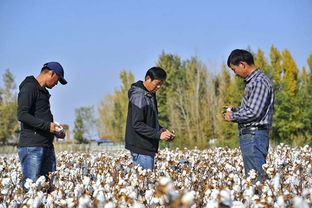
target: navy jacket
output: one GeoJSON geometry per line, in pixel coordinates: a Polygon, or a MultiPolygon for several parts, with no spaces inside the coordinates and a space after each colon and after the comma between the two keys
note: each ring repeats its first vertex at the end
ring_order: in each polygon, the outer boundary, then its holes
{"type": "Polygon", "coordinates": [[[53,147],[53,143],[54,135],[50,131],[50,123],[53,122],[53,116],[50,110],[50,103],[49,101],[50,95],[48,91],[45,87],[41,87],[37,80],[32,76],[28,76],[19,86],[18,102],[17,117],[21,124],[21,129],[20,138],[18,146],[21,147],[32,147],[36,146],[45,147],[53,147]]]}
{"type": "Polygon", "coordinates": [[[158,151],[160,137],[161,131],[160,132],[161,127],[158,121],[158,116],[156,96],[155,93],[149,93],[144,86],[142,80],[132,84],[128,92],[128,98],[129,98],[127,119],[125,141],[125,148],[133,152],[141,154],[154,156],[158,151]]]}

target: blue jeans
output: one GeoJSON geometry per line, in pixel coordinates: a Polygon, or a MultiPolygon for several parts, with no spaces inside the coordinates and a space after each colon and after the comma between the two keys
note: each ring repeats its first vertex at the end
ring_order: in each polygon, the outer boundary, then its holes
{"type": "Polygon", "coordinates": [[[139,165],[144,169],[148,169],[153,170],[154,168],[154,156],[140,154],[132,152],[131,153],[133,160],[133,164],[135,165],[139,165]]]}
{"type": "Polygon", "coordinates": [[[245,172],[245,175],[248,176],[248,172],[252,169],[256,170],[258,174],[258,180],[262,183],[265,178],[266,180],[266,175],[262,167],[262,165],[266,163],[266,157],[268,153],[269,143],[268,134],[268,130],[253,130],[253,131],[247,134],[241,134],[240,137],[240,146],[242,154],[245,172]]]}
{"type": "Polygon", "coordinates": [[[19,148],[18,149],[18,155],[21,163],[23,179],[22,177],[22,185],[24,192],[25,192],[29,191],[24,187],[25,182],[27,178],[31,179],[34,183],[41,176],[48,176],[49,172],[53,172],[56,171],[56,162],[54,149],[52,146],[51,148],[45,147],[21,147],[19,148]]]}

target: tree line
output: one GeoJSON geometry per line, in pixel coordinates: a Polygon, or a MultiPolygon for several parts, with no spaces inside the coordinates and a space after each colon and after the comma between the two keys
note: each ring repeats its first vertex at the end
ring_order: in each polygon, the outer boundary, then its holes
{"type": "MultiPolygon", "coordinates": [[[[162,142],[162,146],[177,147],[191,147],[206,148],[212,145],[238,147],[237,124],[225,122],[222,117],[223,106],[227,105],[240,106],[244,88],[244,81],[240,78],[235,77],[224,63],[220,69],[209,68],[196,57],[184,60],[177,55],[163,52],[158,58],[156,65],[165,69],[167,73],[167,81],[157,93],[159,116],[161,125],[175,131],[177,137],[171,142],[162,142]]],[[[267,58],[260,48],[254,53],[255,65],[259,68],[272,80],[275,92],[275,108],[273,120],[273,128],[271,132],[271,143],[276,144],[281,142],[294,145],[312,144],[312,106],[311,102],[312,90],[312,54],[307,58],[308,70],[304,66],[300,71],[288,50],[279,51],[276,47],[272,46],[267,58]]],[[[96,109],[92,106],[75,109],[76,116],[73,131],[75,140],[80,143],[95,137],[108,137],[117,143],[123,142],[124,138],[128,103],[128,90],[131,84],[136,81],[131,71],[121,70],[120,75],[121,85],[111,94],[104,97],[96,109]]],[[[2,143],[16,140],[19,125],[16,119],[16,111],[17,105],[14,78],[10,71],[6,70],[2,77],[3,85],[0,89],[0,138],[2,143]]]]}
{"type": "MultiPolygon", "coordinates": [[[[220,69],[209,69],[196,57],[184,60],[177,55],[162,52],[155,64],[165,69],[167,73],[167,81],[157,93],[159,116],[161,125],[175,131],[177,136],[172,142],[163,142],[163,145],[171,147],[192,147],[205,148],[213,144],[217,145],[234,147],[238,146],[237,124],[225,122],[222,117],[223,106],[228,105],[239,106],[242,98],[244,87],[244,81],[240,78],[235,77],[224,63],[220,69]],[[214,74],[215,70],[220,73],[214,74]]],[[[271,142],[277,144],[281,142],[294,145],[312,144],[312,77],[311,73],[312,67],[312,54],[307,58],[309,69],[303,68],[299,70],[288,49],[280,51],[272,45],[267,59],[264,52],[260,49],[253,53],[255,60],[255,65],[263,71],[273,82],[275,93],[275,106],[273,128],[271,132],[271,142]]],[[[106,97],[102,100],[99,109],[99,118],[102,134],[110,135],[117,142],[123,142],[126,121],[128,100],[127,92],[134,79],[132,72],[122,71],[120,77],[122,84],[113,94],[106,97]]]]}

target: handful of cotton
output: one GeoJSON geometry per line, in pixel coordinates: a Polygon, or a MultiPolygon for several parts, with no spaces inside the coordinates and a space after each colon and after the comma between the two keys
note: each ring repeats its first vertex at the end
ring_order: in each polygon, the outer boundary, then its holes
{"type": "Polygon", "coordinates": [[[55,134],[57,138],[64,138],[65,136],[65,132],[64,128],[59,124],[61,123],[55,122],[54,123],[58,125],[55,127],[55,134]]]}

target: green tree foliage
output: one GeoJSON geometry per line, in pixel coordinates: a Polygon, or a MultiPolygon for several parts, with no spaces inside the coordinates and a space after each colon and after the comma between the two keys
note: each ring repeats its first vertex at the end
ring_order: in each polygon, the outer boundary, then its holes
{"type": "Polygon", "coordinates": [[[0,89],[0,142],[4,144],[8,143],[9,142],[13,142],[13,143],[17,142],[17,137],[16,133],[19,127],[19,125],[16,117],[17,109],[16,91],[16,86],[13,74],[9,71],[11,70],[6,70],[4,74],[2,75],[2,79],[4,87],[0,89]]]}
{"type": "MultiPolygon", "coordinates": [[[[298,136],[302,130],[304,126],[301,119],[300,104],[300,94],[298,94],[298,71],[299,71],[289,51],[287,49],[282,52],[282,75],[279,84],[275,79],[275,87],[278,89],[275,93],[275,107],[273,129],[273,136],[274,140],[278,143],[282,141],[288,143],[293,144],[294,138],[298,136]]],[[[274,77],[278,77],[279,70],[276,76],[274,77]]]]}
{"type": "Polygon", "coordinates": [[[216,97],[218,101],[216,115],[217,119],[216,129],[219,140],[218,141],[219,145],[233,147],[238,146],[237,133],[237,124],[226,122],[224,120],[221,113],[224,109],[223,106],[239,106],[242,94],[243,86],[241,79],[237,78],[233,78],[230,73],[229,69],[227,69],[226,65],[222,65],[222,69],[221,72],[217,78],[219,83],[218,88],[216,88],[218,97],[216,97]]]}
{"type": "Polygon", "coordinates": [[[312,142],[312,103],[312,77],[311,73],[312,69],[312,54],[308,59],[307,61],[309,66],[309,72],[306,71],[305,67],[303,67],[299,80],[298,98],[299,102],[299,119],[303,126],[297,134],[297,138],[296,139],[295,144],[311,144],[312,142]]]}
{"type": "Polygon", "coordinates": [[[126,123],[128,104],[128,91],[131,85],[134,81],[134,76],[130,71],[129,73],[123,70],[120,74],[120,78],[122,82],[122,86],[118,89],[116,89],[113,96],[106,96],[104,100],[102,100],[100,106],[98,110],[99,111],[100,123],[102,124],[100,128],[101,136],[110,136],[113,141],[118,142],[123,142],[124,138],[126,123]]]}
{"type": "Polygon", "coordinates": [[[180,58],[176,55],[170,54],[166,54],[163,52],[160,56],[156,65],[166,70],[167,74],[167,78],[165,83],[162,86],[161,90],[157,92],[157,98],[159,115],[159,119],[162,126],[168,126],[170,125],[169,120],[169,115],[170,105],[169,101],[171,97],[175,95],[175,90],[181,83],[179,82],[183,81],[183,75],[181,74],[182,68],[182,63],[180,58]]]}
{"type": "Polygon", "coordinates": [[[269,53],[270,59],[270,60],[273,76],[272,81],[274,88],[275,93],[277,93],[281,88],[281,84],[282,66],[282,57],[278,49],[273,46],[271,46],[270,51],[270,55],[269,53]]]}
{"type": "MultiPolygon", "coordinates": [[[[172,142],[162,142],[163,146],[195,147],[204,148],[209,146],[209,140],[216,137],[218,145],[234,147],[238,145],[237,124],[230,123],[223,120],[221,113],[225,105],[239,106],[242,98],[245,85],[244,80],[235,76],[226,65],[223,65],[219,74],[212,76],[209,72],[206,66],[195,57],[183,61],[179,56],[171,54],[162,53],[157,61],[157,65],[165,69],[168,75],[165,83],[157,93],[159,116],[160,122],[162,126],[175,131],[177,136],[172,142]]],[[[266,58],[264,52],[260,49],[254,54],[256,66],[266,73],[271,79],[275,90],[275,106],[273,126],[271,141],[278,143],[282,142],[292,144],[311,144],[312,126],[311,122],[312,112],[311,108],[312,80],[311,70],[312,64],[312,55],[308,59],[308,64],[310,71],[303,68],[300,73],[289,51],[285,49],[281,54],[278,49],[272,46],[269,55],[269,59],[266,58]]],[[[127,81],[131,78],[128,73],[122,72],[122,85],[120,89],[116,90],[114,94],[106,97],[101,103],[99,111],[102,131],[112,136],[116,142],[121,141],[124,135],[124,131],[127,108],[125,103],[128,103],[127,94],[127,90],[131,82],[127,81]]]]}
{"type": "MultiPolygon", "coordinates": [[[[213,98],[214,91],[212,86],[213,86],[212,79],[209,79],[208,69],[195,57],[185,61],[181,61],[181,59],[175,55],[167,54],[162,54],[160,57],[160,66],[167,70],[166,66],[170,68],[169,73],[168,82],[171,76],[171,81],[163,88],[158,93],[159,109],[166,107],[166,113],[164,113],[169,121],[168,125],[163,127],[175,130],[177,137],[172,143],[177,146],[187,146],[191,147],[196,145],[200,148],[207,147],[210,138],[214,138],[215,134],[213,128],[215,118],[214,113],[209,106],[215,106],[213,98]],[[165,103],[165,106],[161,107],[161,103],[165,103]],[[162,100],[166,98],[166,102],[162,100]]],[[[163,111],[160,110],[161,114],[163,111]]]]}
{"type": "Polygon", "coordinates": [[[257,68],[260,68],[271,80],[272,78],[273,77],[271,68],[266,59],[264,55],[264,52],[260,49],[259,48],[255,56],[255,66],[256,64],[257,68]]]}
{"type": "Polygon", "coordinates": [[[93,139],[97,139],[96,132],[95,134],[96,128],[96,120],[94,116],[94,108],[92,107],[81,107],[75,110],[75,112],[76,116],[74,124],[74,139],[75,139],[77,143],[83,143],[89,140],[93,139]]]}

